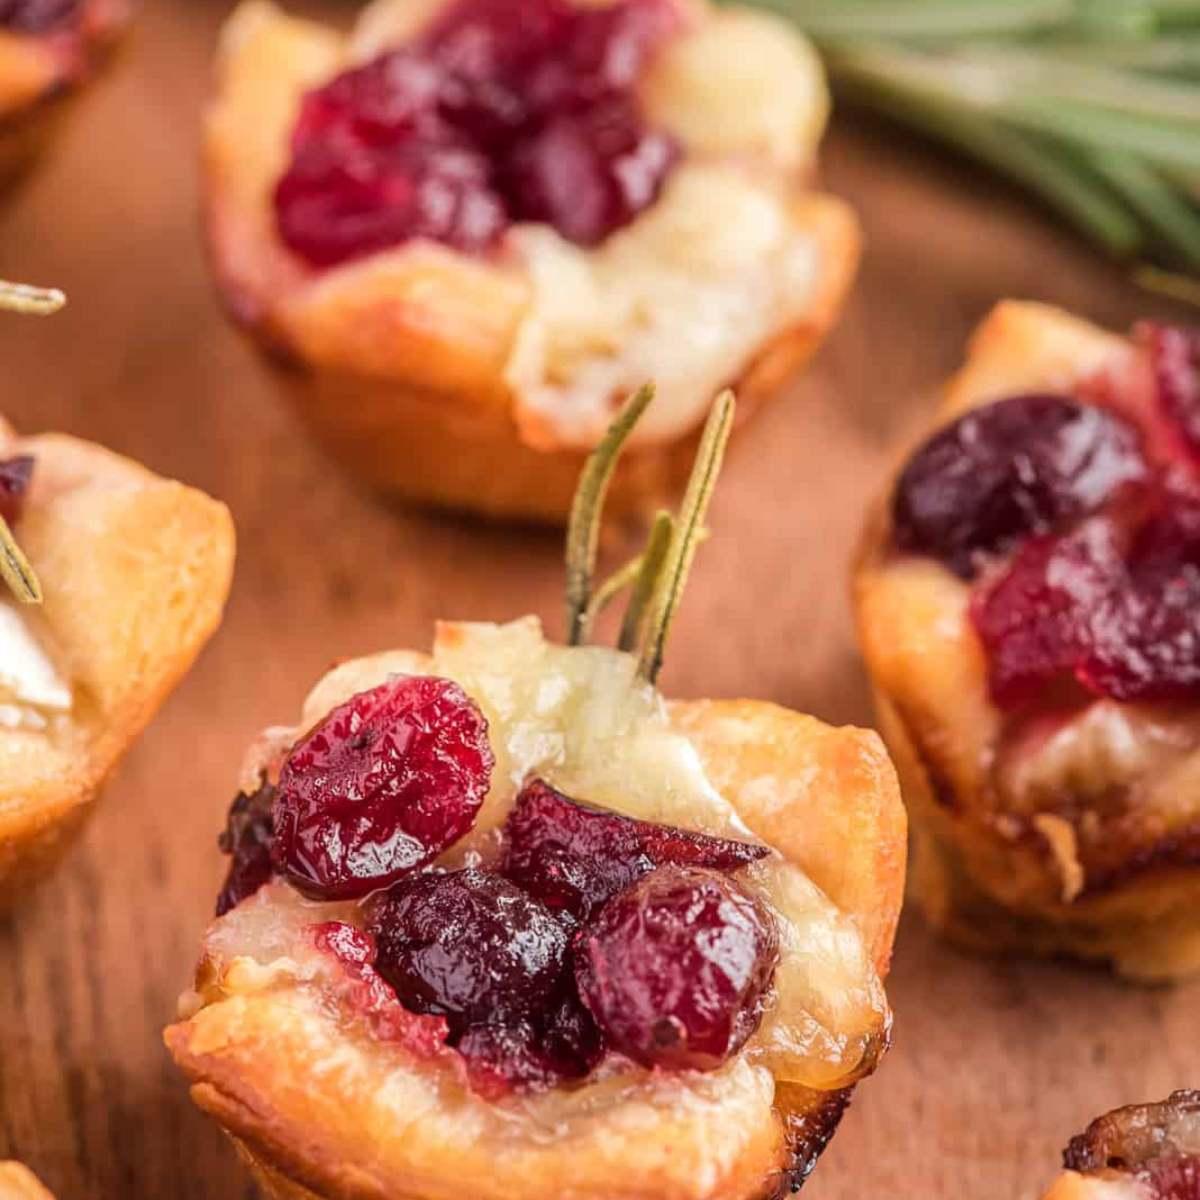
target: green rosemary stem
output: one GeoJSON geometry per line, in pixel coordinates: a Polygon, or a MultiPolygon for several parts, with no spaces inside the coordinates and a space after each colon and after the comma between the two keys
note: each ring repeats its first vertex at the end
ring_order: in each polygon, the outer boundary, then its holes
{"type": "Polygon", "coordinates": [[[584,644],[590,641],[595,621],[616,596],[634,583],[639,576],[644,562],[644,551],[632,557],[594,589],[584,616],[580,642],[584,644]]]}
{"type": "Polygon", "coordinates": [[[27,604],[40,604],[43,599],[42,589],[34,571],[17,544],[10,528],[4,518],[0,515],[0,577],[20,602],[27,604]]]}
{"type": "Polygon", "coordinates": [[[49,315],[61,309],[66,303],[65,294],[59,290],[33,287],[0,280],[0,309],[28,315],[49,315]]]}
{"type": "Polygon", "coordinates": [[[655,395],[653,384],[647,384],[629,398],[600,442],[588,457],[576,491],[569,520],[566,549],[566,571],[567,641],[569,645],[580,645],[585,639],[589,606],[592,596],[603,503],[622,448],[640,417],[655,395]]]}
{"type": "Polygon", "coordinates": [[[640,569],[635,579],[619,633],[618,649],[631,653],[642,644],[648,606],[663,568],[675,526],[674,518],[668,512],[661,510],[656,514],[645,548],[640,557],[640,569]]]}
{"type": "Polygon", "coordinates": [[[639,658],[638,674],[649,682],[654,683],[662,666],[667,636],[678,606],[703,528],[703,524],[731,430],[736,407],[732,392],[726,391],[717,398],[705,426],[696,459],[659,576],[651,596],[647,636],[639,658]]]}

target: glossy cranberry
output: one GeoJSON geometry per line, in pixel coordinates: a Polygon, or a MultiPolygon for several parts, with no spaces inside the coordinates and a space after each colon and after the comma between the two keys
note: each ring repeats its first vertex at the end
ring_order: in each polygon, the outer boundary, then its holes
{"type": "Polygon", "coordinates": [[[280,772],[275,809],[274,863],[304,894],[323,899],[362,897],[429,862],[469,831],[488,790],[494,760],[487,736],[487,722],[476,705],[456,683],[435,677],[399,676],[336,707],[293,747],[280,772]]]}
{"type": "Polygon", "coordinates": [[[253,794],[239,793],[230,808],[226,828],[220,836],[219,845],[222,852],[231,857],[228,873],[217,900],[216,915],[222,916],[269,882],[274,872],[271,854],[275,789],[265,782],[253,794]]]}
{"type": "Polygon", "coordinates": [[[1113,412],[1056,395],[1024,395],[1003,400],[972,411],[938,432],[913,455],[901,475],[892,501],[896,545],[903,551],[934,556],[963,577],[972,577],[986,556],[1005,551],[1023,537],[1043,533],[1099,509],[1127,485],[1144,480],[1148,472],[1136,428],[1113,412]]]}
{"type": "Polygon", "coordinates": [[[1189,453],[1195,459],[1200,460],[1200,329],[1166,326],[1147,323],[1137,329],[1138,339],[1149,351],[1158,393],[1158,400],[1161,411],[1173,428],[1177,430],[1189,453]]]}
{"type": "Polygon", "coordinates": [[[0,461],[0,516],[11,526],[20,518],[24,506],[24,502],[32,477],[35,461],[32,456],[24,455],[0,461]]]}
{"type": "Polygon", "coordinates": [[[1150,1188],[1148,1200],[1200,1200],[1200,1157],[1187,1155],[1174,1155],[1151,1161],[1136,1172],[1136,1177],[1150,1188]]]}
{"type": "Polygon", "coordinates": [[[74,18],[82,7],[82,0],[0,0],[0,26],[20,33],[35,34],[45,33],[63,25],[74,18]]]}
{"type": "Polygon", "coordinates": [[[393,990],[380,975],[375,966],[377,952],[373,938],[362,929],[343,921],[331,921],[309,927],[314,943],[318,949],[336,959],[342,968],[346,981],[341,997],[351,1010],[368,1021],[377,1037],[400,1044],[413,1053],[427,1057],[439,1053],[448,1039],[448,1025],[442,1017],[411,1013],[400,1004],[393,990]]]}
{"type": "Polygon", "coordinates": [[[316,266],[326,266],[417,238],[429,238],[473,254],[491,247],[512,221],[546,221],[567,237],[586,244],[598,242],[654,200],[675,157],[674,144],[664,135],[645,130],[631,92],[649,54],[676,23],[676,8],[666,0],[624,0],[599,10],[556,0],[459,0],[408,45],[345,73],[305,98],[292,141],[292,161],[275,192],[279,232],[287,245],[316,266]]]}
{"type": "Polygon", "coordinates": [[[498,875],[470,868],[451,872],[414,875],[400,881],[375,902],[368,925],[378,945],[378,968],[405,1006],[414,1011],[445,1015],[455,1033],[472,1024],[495,1021],[502,1016],[536,1014],[549,1004],[564,985],[568,934],[544,906],[498,875]]]}
{"type": "Polygon", "coordinates": [[[578,936],[575,949],[576,980],[581,994],[611,1048],[646,1066],[680,1069],[714,1069],[739,1049],[757,1028],[778,956],[778,932],[770,915],[732,880],[716,873],[695,868],[663,867],[611,899],[578,936]]]}
{"type": "Polygon", "coordinates": [[[720,838],[628,818],[617,813],[580,804],[537,779],[523,788],[506,822],[500,872],[554,911],[583,921],[606,900],[658,866],[674,864],[733,870],[766,856],[767,847],[720,838]]]}

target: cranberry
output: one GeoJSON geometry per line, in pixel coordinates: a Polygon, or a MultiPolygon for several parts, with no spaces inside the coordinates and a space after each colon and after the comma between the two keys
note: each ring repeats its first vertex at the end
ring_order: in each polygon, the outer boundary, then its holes
{"type": "Polygon", "coordinates": [[[319,899],[356,898],[384,887],[433,859],[470,830],[488,789],[494,762],[483,714],[456,683],[435,677],[403,676],[391,680],[340,705],[293,747],[280,772],[275,809],[274,863],[300,891],[319,899]]]}
{"type": "Polygon", "coordinates": [[[0,516],[11,525],[19,519],[23,510],[25,497],[32,477],[35,461],[32,456],[24,455],[0,461],[0,516]]]}
{"type": "Polygon", "coordinates": [[[778,932],[770,916],[730,878],[698,868],[663,867],[609,900],[577,940],[575,971],[580,993],[611,1047],[645,1066],[701,1070],[715,1068],[741,1047],[758,1026],[778,956],[778,932]]]}
{"type": "Polygon", "coordinates": [[[1176,1155],[1151,1161],[1136,1172],[1136,1177],[1150,1187],[1149,1200],[1200,1200],[1200,1158],[1193,1156],[1176,1155]]]}
{"type": "Polygon", "coordinates": [[[766,856],[767,847],[718,838],[628,818],[616,813],[579,804],[538,779],[525,786],[506,822],[501,872],[551,909],[582,921],[610,897],[658,866],[670,864],[733,870],[766,856]]]}
{"type": "Polygon", "coordinates": [[[1138,338],[1149,351],[1158,393],[1158,401],[1163,414],[1180,435],[1191,456],[1200,461],[1200,329],[1165,326],[1147,323],[1137,330],[1138,338]]]}
{"type": "Polygon", "coordinates": [[[536,1014],[551,1001],[564,984],[568,935],[547,909],[507,880],[485,871],[469,868],[452,872],[414,875],[400,881],[376,902],[368,924],[379,948],[378,970],[394,988],[402,1003],[414,1011],[445,1015],[456,1033],[472,1023],[495,1021],[502,1016],[536,1014]]]}
{"type": "Polygon", "coordinates": [[[0,0],[0,26],[21,33],[38,34],[47,32],[73,19],[80,9],[82,0],[0,0]]]}
{"type": "Polygon", "coordinates": [[[1147,468],[1136,429],[1117,414],[1058,395],[1024,395],[1003,400],[972,411],[937,433],[916,452],[902,472],[892,501],[896,543],[901,550],[937,557],[958,574],[970,578],[983,557],[1010,549],[1021,537],[1045,532],[1100,508],[1125,486],[1146,479],[1147,468]]]}
{"type": "Polygon", "coordinates": [[[441,1050],[447,1040],[448,1026],[442,1017],[412,1014],[398,1002],[395,994],[376,969],[376,946],[370,935],[356,926],[339,920],[311,926],[311,932],[316,948],[336,958],[343,970],[346,981],[342,996],[349,1007],[369,1022],[377,1037],[404,1045],[409,1051],[424,1057],[432,1056],[441,1050]]]}
{"type": "Polygon", "coordinates": [[[513,220],[546,221],[571,240],[594,245],[654,201],[677,152],[666,135],[645,130],[631,92],[648,56],[676,23],[676,9],[666,0],[626,0],[598,9],[555,0],[459,0],[410,44],[345,73],[306,97],[293,135],[291,164],[276,188],[275,202],[280,234],[287,245],[316,266],[326,266],[417,238],[429,238],[473,254],[491,247],[513,220]]]}
{"type": "Polygon", "coordinates": [[[225,829],[218,840],[221,851],[232,857],[228,873],[217,900],[216,915],[222,916],[269,882],[273,874],[271,854],[275,789],[264,781],[254,794],[239,793],[232,804],[225,829]]]}

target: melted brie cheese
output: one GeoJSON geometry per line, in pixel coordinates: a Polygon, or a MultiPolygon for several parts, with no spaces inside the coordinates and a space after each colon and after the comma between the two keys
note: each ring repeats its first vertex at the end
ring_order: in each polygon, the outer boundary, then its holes
{"type": "Polygon", "coordinates": [[[676,167],[656,203],[596,249],[577,247],[545,225],[517,226],[509,241],[532,281],[533,298],[505,374],[518,399],[517,418],[528,441],[587,447],[594,445],[610,421],[614,402],[652,378],[658,382],[657,397],[633,434],[634,441],[663,441],[679,436],[697,424],[716,390],[741,373],[758,348],[806,307],[819,267],[816,245],[792,225],[781,183],[761,178],[740,164],[695,162],[676,167]]]}
{"type": "Polygon", "coordinates": [[[35,637],[26,622],[14,606],[0,601],[0,728],[44,728],[49,714],[68,712],[72,706],[71,690],[35,637]]]}

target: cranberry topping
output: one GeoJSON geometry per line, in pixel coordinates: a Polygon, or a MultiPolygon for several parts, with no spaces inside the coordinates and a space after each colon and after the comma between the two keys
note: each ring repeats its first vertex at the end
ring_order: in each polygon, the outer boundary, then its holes
{"type": "Polygon", "coordinates": [[[767,847],[718,838],[629,818],[617,813],[577,803],[538,779],[525,786],[506,822],[501,872],[552,910],[583,921],[605,901],[657,867],[669,864],[733,870],[768,855],[767,847]]]}
{"type": "Polygon", "coordinates": [[[293,161],[277,187],[275,201],[281,237],[294,251],[318,267],[330,265],[416,238],[429,238],[474,254],[492,246],[513,221],[543,221],[579,244],[595,245],[655,200],[677,151],[668,136],[645,128],[631,91],[649,56],[676,24],[676,9],[668,0],[622,0],[600,9],[559,0],[458,0],[415,40],[341,76],[305,97],[292,140],[293,161]]]}
{"type": "Polygon", "coordinates": [[[414,1011],[445,1015],[454,1031],[508,1014],[534,1014],[545,1008],[563,985],[569,937],[547,909],[510,882],[486,871],[469,868],[455,872],[421,874],[401,880],[374,904],[369,926],[379,947],[378,970],[393,987],[402,1003],[414,1011]]]}
{"type": "Polygon", "coordinates": [[[1200,1158],[1193,1156],[1174,1156],[1153,1161],[1135,1173],[1136,1177],[1150,1187],[1151,1200],[1200,1200],[1200,1158]]]}
{"type": "Polygon", "coordinates": [[[1045,532],[1099,509],[1126,485],[1143,480],[1148,472],[1136,428],[1112,412],[1056,395],[1025,395],[1005,399],[970,412],[937,433],[913,455],[901,475],[892,501],[896,544],[904,551],[935,556],[966,579],[975,573],[983,557],[1005,551],[1023,537],[1045,532]]]}
{"type": "Polygon", "coordinates": [[[36,34],[45,33],[72,20],[81,8],[82,0],[0,0],[0,26],[21,33],[36,34]]]}
{"type": "Polygon", "coordinates": [[[448,1026],[442,1017],[415,1014],[398,1003],[395,994],[376,969],[376,946],[370,935],[357,927],[343,921],[332,921],[312,926],[311,933],[318,949],[335,957],[343,969],[347,982],[342,996],[350,1008],[368,1020],[377,1037],[403,1045],[412,1052],[423,1057],[432,1057],[446,1042],[448,1026]]]}
{"type": "Polygon", "coordinates": [[[0,461],[0,516],[10,525],[14,524],[20,517],[23,510],[25,497],[29,487],[33,472],[35,460],[32,456],[24,455],[0,461]]]}
{"type": "Polygon", "coordinates": [[[274,873],[271,854],[275,789],[265,781],[253,794],[239,793],[230,808],[226,828],[219,837],[219,847],[231,860],[226,879],[217,899],[216,916],[222,916],[269,882],[274,873]]]}
{"type": "Polygon", "coordinates": [[[319,899],[357,898],[384,887],[433,859],[469,831],[488,790],[494,760],[487,736],[487,722],[476,705],[456,683],[435,677],[404,675],[356,696],[334,709],[293,747],[280,772],[275,809],[274,863],[301,892],[319,899]]]}
{"type": "Polygon", "coordinates": [[[1138,340],[1148,349],[1154,373],[1161,410],[1181,438],[1190,455],[1200,462],[1200,329],[1164,326],[1147,323],[1137,329],[1138,340]]]}
{"type": "Polygon", "coordinates": [[[580,992],[610,1046],[647,1067],[713,1069],[739,1049],[757,1028],[778,956],[778,933],[770,916],[733,881],[722,875],[697,868],[661,867],[609,901],[577,938],[575,970],[580,992]]]}

